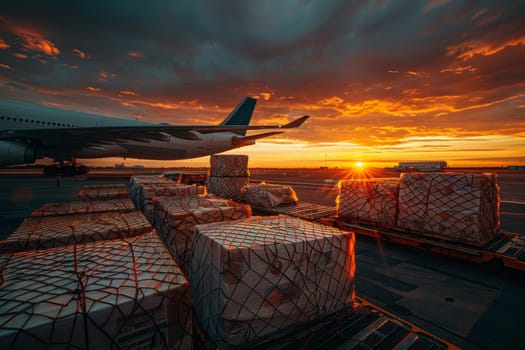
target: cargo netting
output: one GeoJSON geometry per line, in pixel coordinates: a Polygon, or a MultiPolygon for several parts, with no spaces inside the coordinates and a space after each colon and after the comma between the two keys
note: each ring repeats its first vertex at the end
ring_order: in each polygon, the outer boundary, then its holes
{"type": "Polygon", "coordinates": [[[211,155],[210,160],[210,166],[209,175],[215,177],[249,177],[248,162],[248,155],[211,155]]]}
{"type": "Polygon", "coordinates": [[[399,212],[397,226],[404,231],[424,234],[468,244],[481,245],[496,237],[499,233],[499,215],[500,197],[496,174],[453,174],[408,173],[402,174],[399,193],[399,212]]]}
{"type": "Polygon", "coordinates": [[[241,188],[241,201],[265,208],[269,208],[284,204],[297,203],[298,199],[297,194],[291,186],[287,185],[278,185],[261,182],[262,183],[247,185],[241,188]]]}
{"type": "Polygon", "coordinates": [[[207,179],[207,191],[218,196],[235,200],[239,200],[241,197],[241,189],[245,186],[249,184],[249,177],[221,177],[209,176],[207,179]]]}
{"type": "Polygon", "coordinates": [[[0,252],[13,252],[32,249],[43,249],[78,243],[83,243],[135,236],[150,232],[153,228],[141,212],[135,211],[120,213],[107,212],[87,214],[78,214],[54,216],[27,217],[16,230],[4,240],[0,241],[0,252]]]}
{"type": "Polygon", "coordinates": [[[31,216],[52,216],[74,214],[106,212],[126,212],[135,210],[135,207],[129,198],[123,198],[121,199],[100,200],[84,201],[54,202],[45,204],[40,208],[32,212],[31,216]]]}
{"type": "Polygon", "coordinates": [[[246,218],[251,216],[251,206],[220,198],[213,199],[200,197],[158,197],[155,203],[154,216],[155,226],[160,236],[183,271],[187,273],[191,262],[192,244],[195,226],[201,224],[241,219],[246,218]]]}
{"type": "Polygon", "coordinates": [[[376,225],[383,227],[390,228],[394,227],[396,224],[398,204],[399,179],[367,179],[345,180],[340,181],[338,185],[339,189],[339,193],[336,199],[337,216],[342,219],[376,225]]]}
{"type": "Polygon", "coordinates": [[[152,186],[160,186],[164,185],[166,186],[175,185],[175,182],[167,178],[156,175],[144,175],[142,176],[135,176],[131,177],[130,181],[131,185],[130,194],[129,194],[134,204],[138,207],[140,207],[140,202],[142,187],[147,185],[152,186]]]}
{"type": "Polygon", "coordinates": [[[318,319],[351,306],[354,302],[354,276],[355,272],[354,251],[354,234],[324,225],[286,216],[254,217],[243,220],[196,226],[193,244],[193,254],[191,264],[190,279],[195,315],[214,347],[222,349],[244,347],[288,327],[318,319]]]}
{"type": "Polygon", "coordinates": [[[33,349],[56,348],[89,349],[166,349],[170,348],[191,349],[193,345],[192,316],[190,288],[187,280],[166,250],[154,231],[147,234],[123,240],[116,240],[74,245],[44,250],[30,251],[0,256],[0,349],[33,349]]]}
{"type": "Polygon", "coordinates": [[[85,187],[79,192],[78,197],[82,200],[110,199],[121,198],[129,198],[128,192],[125,186],[123,187],[114,187],[106,188],[108,187],[85,188],[85,187]]]}
{"type": "Polygon", "coordinates": [[[202,196],[206,196],[206,189],[204,186],[176,184],[175,182],[170,184],[152,184],[142,185],[138,193],[138,208],[143,211],[147,218],[151,220],[153,212],[154,202],[156,198],[164,196],[173,197],[184,197],[201,195],[202,196]]]}

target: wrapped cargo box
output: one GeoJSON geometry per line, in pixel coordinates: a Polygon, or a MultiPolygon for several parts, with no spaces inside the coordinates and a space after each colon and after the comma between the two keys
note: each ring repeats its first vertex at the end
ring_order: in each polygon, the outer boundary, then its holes
{"type": "Polygon", "coordinates": [[[31,216],[51,216],[75,214],[82,214],[102,212],[123,212],[134,211],[135,207],[129,198],[123,198],[121,199],[98,200],[88,201],[78,201],[56,202],[44,204],[42,207],[32,212],[31,216]]]}
{"type": "Polygon", "coordinates": [[[396,225],[398,202],[397,198],[399,190],[399,179],[392,178],[382,179],[365,179],[343,180],[338,183],[339,193],[336,199],[337,216],[340,218],[370,224],[377,224],[383,227],[391,228],[396,225]]]}
{"type": "Polygon", "coordinates": [[[84,188],[79,192],[78,197],[82,200],[110,199],[121,198],[128,198],[129,196],[126,187],[118,187],[114,188],[84,188]]]}
{"type": "Polygon", "coordinates": [[[191,298],[188,282],[154,231],[144,235],[126,239],[67,246],[37,251],[30,251],[0,256],[0,270],[2,274],[0,281],[0,349],[33,349],[56,348],[95,349],[126,348],[157,349],[192,349],[192,323],[191,298]]]}
{"type": "Polygon", "coordinates": [[[205,195],[206,191],[205,186],[190,185],[186,185],[174,183],[169,184],[148,184],[140,186],[139,194],[138,199],[138,207],[144,212],[147,205],[153,205],[153,200],[155,197],[166,196],[174,196],[181,197],[190,196],[205,195]]]}
{"type": "Polygon", "coordinates": [[[218,196],[235,200],[239,200],[241,197],[241,188],[249,184],[249,177],[219,177],[209,176],[207,179],[207,191],[218,196]]]}
{"type": "Polygon", "coordinates": [[[487,242],[499,234],[499,213],[500,197],[496,174],[463,174],[445,173],[441,174],[427,173],[406,173],[401,176],[399,195],[399,213],[397,227],[408,232],[420,233],[458,242],[476,245],[481,245],[487,242]]]}
{"type": "Polygon", "coordinates": [[[131,183],[130,196],[134,204],[139,207],[141,191],[141,187],[145,185],[172,185],[177,183],[165,177],[161,177],[157,175],[145,175],[143,176],[135,176],[131,177],[130,181],[131,183]]]}
{"type": "Polygon", "coordinates": [[[215,177],[249,177],[248,162],[248,155],[210,155],[210,168],[209,175],[215,177]]]}
{"type": "Polygon", "coordinates": [[[243,220],[197,226],[194,238],[190,277],[195,316],[215,347],[226,349],[242,347],[286,327],[317,319],[353,305],[354,299],[354,233],[288,216],[268,217],[254,217],[243,220]]]}
{"type": "Polygon", "coordinates": [[[223,199],[210,199],[199,197],[189,197],[185,198],[177,197],[159,197],[155,204],[155,218],[154,222],[159,234],[173,256],[183,271],[187,272],[191,259],[192,243],[195,225],[200,224],[240,219],[246,218],[251,216],[251,206],[238,203],[223,199]]]}
{"type": "Polygon", "coordinates": [[[34,249],[43,249],[78,243],[83,243],[135,236],[150,232],[153,228],[141,212],[136,211],[122,213],[106,212],[99,213],[33,217],[26,218],[14,232],[4,240],[0,241],[0,252],[13,252],[34,249]]]}
{"type": "Polygon", "coordinates": [[[254,205],[266,208],[274,207],[283,204],[297,203],[298,199],[296,193],[292,187],[287,185],[281,185],[267,184],[263,182],[259,184],[247,185],[241,188],[241,201],[254,205]]]}

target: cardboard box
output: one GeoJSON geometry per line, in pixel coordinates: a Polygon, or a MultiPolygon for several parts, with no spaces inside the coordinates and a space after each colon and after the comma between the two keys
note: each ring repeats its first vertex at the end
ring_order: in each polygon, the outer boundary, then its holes
{"type": "Polygon", "coordinates": [[[169,184],[151,184],[141,185],[140,187],[138,199],[139,209],[143,211],[146,206],[153,204],[154,198],[164,196],[173,196],[182,197],[202,195],[206,195],[206,190],[204,186],[190,185],[186,185],[174,183],[169,184]]]}
{"type": "Polygon", "coordinates": [[[160,236],[179,265],[184,272],[188,272],[192,251],[192,243],[195,226],[200,224],[243,219],[251,216],[251,206],[223,199],[209,199],[201,197],[189,197],[185,198],[169,197],[159,197],[155,204],[155,225],[160,236]]]}
{"type": "Polygon", "coordinates": [[[210,168],[209,175],[215,177],[249,177],[248,164],[248,155],[210,155],[210,168]]]}
{"type": "Polygon", "coordinates": [[[500,197],[496,174],[414,173],[405,173],[401,178],[399,196],[399,213],[397,226],[404,231],[423,234],[468,244],[481,245],[496,237],[499,233],[499,213],[500,197]]]}
{"type": "Polygon", "coordinates": [[[193,242],[193,255],[191,263],[190,280],[195,314],[214,346],[224,349],[242,347],[283,328],[321,318],[353,304],[355,264],[354,259],[354,233],[288,216],[254,217],[242,220],[197,226],[193,242]]]}
{"type": "Polygon", "coordinates": [[[249,184],[249,177],[219,177],[209,176],[207,179],[207,191],[218,196],[230,199],[236,200],[240,200],[241,196],[241,189],[249,184]]]}
{"type": "Polygon", "coordinates": [[[140,176],[135,176],[131,177],[130,181],[131,185],[130,193],[130,197],[135,205],[138,207],[140,206],[140,202],[141,190],[142,186],[148,185],[152,186],[157,185],[173,185],[177,183],[167,178],[156,175],[142,175],[140,176]]]}
{"type": "Polygon", "coordinates": [[[23,252],[0,256],[0,268],[2,275],[0,282],[0,349],[12,349],[72,348],[79,349],[138,348],[157,349],[192,349],[192,322],[191,299],[188,282],[168,253],[156,233],[153,231],[147,234],[123,240],[100,241],[93,243],[73,245],[43,250],[23,252]]]}
{"type": "Polygon", "coordinates": [[[40,216],[55,216],[59,215],[82,214],[104,212],[125,212],[134,211],[135,207],[129,198],[122,198],[120,199],[99,200],[87,201],[74,201],[60,202],[46,203],[40,208],[32,212],[31,216],[37,217],[40,216]]]}
{"type": "Polygon", "coordinates": [[[153,228],[141,212],[135,211],[122,213],[108,212],[85,214],[78,214],[54,216],[27,217],[16,230],[4,240],[0,241],[0,252],[12,252],[35,249],[43,249],[78,243],[83,243],[120,238],[125,238],[150,232],[153,228]]]}
{"type": "Polygon", "coordinates": [[[127,189],[124,187],[116,187],[114,188],[84,188],[79,192],[78,197],[82,200],[110,199],[121,198],[127,198],[129,197],[127,189]]]}
{"type": "Polygon", "coordinates": [[[369,224],[376,224],[383,227],[391,228],[396,225],[397,216],[399,184],[399,179],[389,179],[367,179],[345,180],[340,181],[338,185],[339,189],[339,193],[336,199],[336,207],[338,217],[346,220],[359,222],[369,224]]]}
{"type": "Polygon", "coordinates": [[[285,185],[281,185],[267,184],[263,182],[259,184],[250,184],[241,188],[241,201],[254,205],[266,208],[274,207],[283,204],[297,203],[298,199],[297,194],[291,186],[285,185]]]}

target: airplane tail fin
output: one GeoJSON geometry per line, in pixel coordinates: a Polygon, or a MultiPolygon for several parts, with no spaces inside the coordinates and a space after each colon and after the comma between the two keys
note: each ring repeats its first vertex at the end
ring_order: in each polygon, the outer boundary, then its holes
{"type": "MultiPolygon", "coordinates": [[[[253,98],[249,97],[245,97],[241,103],[228,115],[220,125],[237,126],[249,125],[255,105],[257,100],[253,98]]],[[[238,130],[240,131],[235,131],[235,133],[242,136],[246,136],[246,130],[238,130]]]]}

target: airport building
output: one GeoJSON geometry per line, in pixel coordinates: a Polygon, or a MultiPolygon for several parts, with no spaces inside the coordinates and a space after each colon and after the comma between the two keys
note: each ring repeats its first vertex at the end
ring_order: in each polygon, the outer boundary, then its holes
{"type": "Polygon", "coordinates": [[[403,171],[422,171],[429,172],[440,171],[444,170],[447,166],[447,161],[434,161],[432,162],[418,161],[416,162],[399,162],[399,165],[393,168],[394,170],[403,171]]]}

